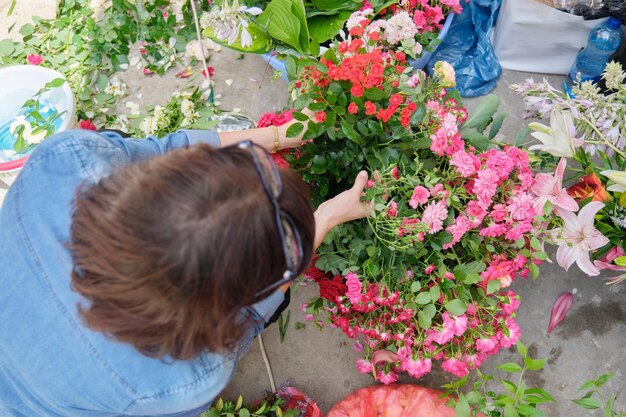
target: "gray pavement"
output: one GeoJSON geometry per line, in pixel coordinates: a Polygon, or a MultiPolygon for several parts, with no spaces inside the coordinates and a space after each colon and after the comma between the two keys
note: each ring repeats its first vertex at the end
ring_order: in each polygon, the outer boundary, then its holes
{"type": "MultiPolygon", "coordinates": [[[[585,380],[609,371],[616,375],[610,385],[619,397],[626,372],[626,284],[610,287],[604,284],[603,277],[587,278],[574,265],[568,274],[556,265],[544,264],[541,275],[536,281],[517,279],[512,288],[522,296],[522,303],[517,316],[523,332],[522,340],[537,357],[548,357],[546,369],[527,375],[529,385],[541,386],[555,396],[556,402],[543,408],[548,416],[579,416],[594,415],[573,405],[570,400],[579,396],[577,389],[585,380]],[[562,292],[575,290],[574,305],[565,320],[548,338],[546,331],[553,302],[562,292]]],[[[278,326],[274,325],[263,334],[277,384],[291,383],[313,397],[325,413],[336,402],[353,390],[373,383],[371,376],[359,374],[353,363],[360,356],[353,350],[351,342],[336,329],[326,328],[321,332],[310,323],[298,331],[294,324],[305,321],[299,305],[309,301],[317,292],[316,283],[295,288],[292,295],[291,320],[284,342],[280,343],[278,326]]],[[[236,60],[239,54],[226,50],[212,53],[209,65],[215,67],[215,91],[223,109],[240,108],[241,112],[255,118],[267,111],[278,110],[287,104],[288,94],[286,83],[281,80],[271,81],[272,72],[260,57],[251,54],[236,60]],[[229,87],[225,81],[229,79],[234,81],[229,87]]],[[[235,398],[242,393],[249,402],[259,398],[269,389],[270,385],[258,344],[254,342],[222,396],[235,398]]],[[[165,77],[145,77],[139,70],[131,69],[121,77],[132,88],[128,100],[139,102],[143,106],[165,102],[173,91],[182,85],[182,81],[173,77],[174,70],[165,77]]],[[[501,132],[505,137],[514,138],[525,123],[520,116],[522,112],[521,99],[508,90],[507,84],[521,81],[532,75],[539,79],[541,75],[505,71],[495,91],[501,98],[501,110],[509,114],[501,132]]],[[[18,10],[10,22],[17,21],[17,28],[28,19],[29,11],[37,10],[39,15],[47,15],[54,6],[53,0],[18,1],[18,10]]],[[[436,388],[450,379],[436,366],[430,375],[418,381],[403,379],[436,388]]],[[[512,350],[502,352],[487,362],[482,369],[492,373],[496,364],[517,359],[512,350]]],[[[0,29],[6,29],[4,16],[10,0],[0,0],[0,11],[3,20],[0,29]]],[[[616,402],[626,409],[626,392],[616,402]]],[[[476,104],[476,99],[465,101],[470,109],[476,104]]],[[[549,76],[556,86],[562,78],[549,76]]]]}

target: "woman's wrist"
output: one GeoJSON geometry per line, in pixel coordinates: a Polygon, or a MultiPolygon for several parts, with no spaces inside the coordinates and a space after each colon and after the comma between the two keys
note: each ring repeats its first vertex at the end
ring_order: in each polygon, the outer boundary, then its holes
{"type": "Polygon", "coordinates": [[[323,202],[314,213],[315,221],[315,249],[321,244],[325,237],[333,228],[339,224],[336,222],[328,204],[328,202],[323,202]]]}

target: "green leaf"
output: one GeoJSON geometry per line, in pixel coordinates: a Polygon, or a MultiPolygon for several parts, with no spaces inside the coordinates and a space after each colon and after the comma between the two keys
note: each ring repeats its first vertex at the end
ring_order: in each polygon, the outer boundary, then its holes
{"type": "Polygon", "coordinates": [[[309,118],[306,114],[297,111],[292,114],[295,120],[303,122],[309,120],[309,118]]]}
{"type": "Polygon", "coordinates": [[[503,408],[504,413],[504,417],[517,417],[519,416],[518,412],[513,404],[506,404],[503,408]]]}
{"type": "Polygon", "coordinates": [[[424,311],[420,311],[418,314],[418,323],[420,327],[422,330],[426,330],[430,328],[432,324],[432,318],[428,317],[428,316],[424,311]]]}
{"type": "Polygon", "coordinates": [[[272,0],[266,6],[264,11],[257,17],[256,22],[261,26],[266,28],[268,34],[273,38],[291,47],[301,53],[308,54],[310,51],[310,39],[305,13],[305,8],[302,0],[272,0]]]}
{"type": "Polygon", "coordinates": [[[451,314],[455,316],[457,316],[461,315],[465,313],[467,309],[467,306],[465,302],[456,298],[445,303],[444,305],[447,311],[451,314]]]}
{"type": "Polygon", "coordinates": [[[537,265],[536,264],[531,262],[529,265],[529,269],[531,273],[531,277],[534,279],[535,279],[539,276],[540,272],[540,271],[537,265]]]}
{"type": "Polygon", "coordinates": [[[497,95],[491,94],[484,97],[470,115],[464,125],[464,127],[475,128],[480,133],[482,133],[492,120],[493,116],[497,110],[500,103],[500,99],[497,95]]]}
{"type": "Polygon", "coordinates": [[[528,354],[528,349],[523,343],[518,341],[517,346],[517,350],[520,355],[524,357],[526,357],[528,354]]]}
{"type": "Polygon", "coordinates": [[[216,403],[215,406],[218,412],[221,412],[223,408],[224,404],[223,399],[221,398],[219,398],[216,403]]]}
{"type": "Polygon", "coordinates": [[[525,359],[524,357],[524,364],[526,369],[535,371],[538,370],[543,369],[547,361],[547,359],[546,358],[540,359],[534,359],[526,357],[525,359]]]}
{"type": "Polygon", "coordinates": [[[431,302],[431,296],[429,292],[421,292],[415,297],[414,302],[418,304],[423,304],[421,305],[427,304],[431,302]]]}
{"type": "Polygon", "coordinates": [[[493,140],[501,128],[506,115],[505,113],[501,113],[494,119],[488,136],[490,140],[493,140]]]}
{"type": "Polygon", "coordinates": [[[302,133],[304,129],[304,125],[300,122],[296,122],[289,126],[286,132],[286,137],[289,138],[294,138],[301,134],[302,133]]]}
{"type": "Polygon", "coordinates": [[[317,42],[322,43],[327,41],[335,37],[343,27],[346,21],[352,13],[349,10],[331,15],[320,15],[311,17],[307,19],[310,34],[317,42]]]}
{"type": "Polygon", "coordinates": [[[541,246],[541,242],[537,238],[533,236],[530,241],[530,243],[531,247],[537,251],[541,251],[542,250],[541,246]]]}
{"type": "Polygon", "coordinates": [[[466,397],[462,394],[461,393],[457,401],[456,408],[455,406],[456,417],[469,417],[470,415],[470,407],[466,397]]]}
{"type": "Polygon", "coordinates": [[[360,137],[349,122],[345,119],[341,119],[341,124],[342,132],[352,141],[358,143],[360,142],[360,137]]]}
{"type": "Polygon", "coordinates": [[[44,88],[47,89],[57,88],[60,87],[65,84],[66,80],[62,78],[56,78],[52,80],[45,84],[44,88]]]}
{"type": "Polygon", "coordinates": [[[500,380],[501,383],[508,392],[515,394],[517,390],[517,384],[516,386],[513,382],[506,380],[500,380]]]}
{"type": "Polygon", "coordinates": [[[19,31],[20,34],[25,37],[33,34],[35,30],[34,26],[32,24],[28,23],[21,27],[19,31]]]}
{"type": "Polygon", "coordinates": [[[250,417],[250,411],[246,408],[241,408],[243,409],[239,410],[239,417],[250,417]]]}
{"type": "Polygon", "coordinates": [[[15,45],[13,41],[9,39],[3,39],[0,43],[0,55],[9,57],[15,50],[15,45]]]}
{"type": "Polygon", "coordinates": [[[469,274],[468,274],[466,278],[463,281],[463,283],[470,285],[476,284],[481,281],[481,276],[477,273],[473,272],[469,274]]]}
{"type": "Polygon", "coordinates": [[[487,286],[487,294],[491,294],[497,291],[501,288],[501,283],[499,279],[495,279],[491,281],[490,280],[487,286]]]}
{"type": "Polygon", "coordinates": [[[510,362],[511,363],[505,363],[497,366],[497,368],[504,371],[509,373],[513,373],[521,371],[523,369],[519,364],[510,362]]]}
{"type": "Polygon", "coordinates": [[[316,112],[325,110],[327,107],[327,103],[323,102],[317,102],[313,103],[309,102],[308,106],[309,110],[316,112]]]}
{"type": "Polygon", "coordinates": [[[585,409],[591,410],[600,408],[602,406],[601,405],[598,399],[594,398],[583,398],[579,399],[573,400],[574,403],[581,407],[585,409]]]}
{"type": "Polygon", "coordinates": [[[514,143],[516,147],[517,146],[520,146],[525,138],[528,136],[531,131],[531,129],[527,126],[525,126],[520,132],[517,137],[514,143]]]}
{"type": "Polygon", "coordinates": [[[387,97],[388,95],[385,91],[374,87],[375,88],[369,88],[364,91],[364,95],[365,99],[373,101],[379,101],[387,97]]]}
{"type": "Polygon", "coordinates": [[[415,281],[411,283],[411,292],[415,293],[420,291],[421,287],[421,285],[419,281],[415,281]]]}

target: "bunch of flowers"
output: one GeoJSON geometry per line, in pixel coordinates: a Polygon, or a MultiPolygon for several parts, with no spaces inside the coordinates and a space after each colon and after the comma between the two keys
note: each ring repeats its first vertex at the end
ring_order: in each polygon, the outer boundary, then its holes
{"type": "MultiPolygon", "coordinates": [[[[316,266],[319,270],[310,271],[311,277],[319,282],[322,301],[316,300],[309,305],[309,312],[316,314],[328,313],[330,322],[351,338],[358,339],[357,348],[365,350],[365,358],[357,360],[357,367],[364,373],[373,372],[377,380],[386,383],[395,382],[398,372],[406,372],[417,378],[430,372],[433,360],[442,360],[442,369],[462,377],[488,357],[515,344],[521,333],[514,314],[519,305],[519,296],[506,289],[518,275],[523,277],[538,276],[537,265],[547,258],[539,238],[545,234],[549,219],[537,205],[538,196],[533,192],[534,177],[527,154],[516,147],[493,148],[481,151],[467,145],[458,137],[441,146],[437,143],[442,127],[431,136],[432,145],[427,149],[416,151],[414,160],[402,157],[397,165],[376,175],[365,196],[375,204],[375,213],[360,225],[344,225],[320,251],[316,266]],[[349,229],[366,229],[359,234],[359,241],[345,244],[349,229]],[[323,272],[339,272],[333,279],[327,277],[323,272]]],[[[431,103],[437,113],[444,119],[455,112],[431,103]]]]}
{"type": "MultiPolygon", "coordinates": [[[[413,73],[403,52],[384,51],[371,39],[356,37],[337,44],[327,51],[320,60],[287,58],[287,65],[296,99],[294,117],[301,122],[309,119],[300,111],[307,108],[316,114],[308,123],[304,138],[310,140],[299,149],[298,158],[292,158],[291,164],[304,175],[305,179],[315,185],[320,197],[332,195],[343,189],[365,165],[375,170],[389,166],[401,152],[411,153],[415,146],[428,146],[431,134],[438,132],[441,145],[447,140],[454,142],[460,137],[454,127],[468,115],[458,104],[453,91],[450,95],[446,89],[454,86],[454,70],[446,63],[439,63],[435,78],[427,80],[425,74],[419,71],[413,73]],[[433,100],[441,103],[442,112],[435,111],[436,104],[433,100]],[[444,109],[450,110],[448,117],[443,115],[444,109]]],[[[286,133],[291,136],[299,135],[305,126],[301,123],[294,123],[286,133]]]]}
{"type": "MultiPolygon", "coordinates": [[[[575,261],[586,274],[598,275],[602,269],[622,272],[608,282],[615,283],[626,279],[626,260],[623,249],[626,244],[626,157],[624,137],[626,130],[626,86],[624,82],[626,77],[619,64],[609,63],[602,76],[607,86],[612,92],[606,96],[601,94],[599,88],[591,82],[578,83],[573,87],[571,96],[554,88],[546,81],[539,83],[529,80],[522,84],[513,85],[512,89],[524,97],[527,117],[550,117],[550,126],[535,122],[528,126],[534,131],[531,135],[539,141],[528,149],[536,151],[545,169],[556,170],[553,183],[560,187],[564,179],[565,161],[559,162],[559,158],[571,159],[578,164],[569,164],[567,195],[576,200],[586,213],[575,216],[565,213],[564,221],[566,229],[578,229],[583,232],[583,223],[588,231],[596,231],[596,239],[591,239],[590,233],[584,232],[588,246],[581,247],[574,245],[577,249],[576,254],[562,246],[557,261],[566,269],[575,261]]],[[[575,236],[569,233],[571,240],[575,236]]],[[[545,187],[548,193],[549,184],[545,187]]]]}
{"type": "Polygon", "coordinates": [[[380,11],[375,10],[367,0],[359,11],[354,12],[346,22],[346,28],[351,35],[363,36],[376,41],[385,48],[403,52],[413,58],[420,56],[424,49],[431,50],[436,46],[438,36],[446,16],[451,13],[460,13],[462,9],[459,0],[401,0],[380,11]]]}

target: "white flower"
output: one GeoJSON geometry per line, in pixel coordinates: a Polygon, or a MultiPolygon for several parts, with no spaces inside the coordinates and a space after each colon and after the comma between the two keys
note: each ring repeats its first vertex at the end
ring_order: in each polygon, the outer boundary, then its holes
{"type": "Polygon", "coordinates": [[[106,94],[110,94],[117,97],[120,97],[125,95],[126,84],[119,80],[118,76],[113,76],[110,80],[104,91],[106,94]]]}
{"type": "Polygon", "coordinates": [[[615,183],[607,188],[607,190],[615,192],[622,193],[626,191],[626,171],[608,170],[604,170],[600,174],[605,176],[615,183]]]}
{"type": "Polygon", "coordinates": [[[182,120],[181,125],[183,127],[189,126],[195,122],[199,117],[199,113],[197,112],[193,112],[182,120]]]}
{"type": "Polygon", "coordinates": [[[622,69],[622,64],[612,61],[607,64],[603,73],[602,78],[606,81],[606,85],[608,89],[614,90],[618,90],[622,85],[626,76],[626,75],[622,69]]]}
{"type": "Polygon", "coordinates": [[[203,13],[200,22],[203,27],[212,29],[219,40],[226,41],[229,45],[235,43],[239,36],[241,45],[244,48],[252,45],[252,37],[247,29],[248,25],[248,18],[247,14],[256,16],[263,12],[261,8],[253,7],[239,6],[238,0],[234,0],[230,6],[227,2],[223,3],[222,7],[217,7],[208,12],[203,13]]]}
{"type": "Polygon", "coordinates": [[[346,28],[349,30],[355,27],[360,26],[360,22],[366,19],[369,19],[368,16],[372,15],[374,12],[372,8],[367,8],[363,10],[358,10],[351,14],[346,23],[346,28]]]}
{"type": "Polygon", "coordinates": [[[400,43],[402,40],[414,38],[418,31],[418,29],[410,15],[405,11],[396,14],[386,21],[384,35],[384,39],[390,44],[394,45],[400,43]]]}
{"type": "Polygon", "coordinates": [[[126,115],[122,114],[118,116],[117,117],[112,125],[112,128],[120,130],[125,132],[128,131],[129,125],[129,121],[126,115]]]}
{"type": "Polygon", "coordinates": [[[540,123],[534,122],[529,124],[529,128],[535,131],[531,135],[540,141],[541,144],[530,146],[528,150],[537,150],[548,153],[557,157],[573,157],[575,152],[574,149],[585,143],[580,139],[576,137],[576,131],[571,112],[553,109],[551,113],[550,122],[550,128],[540,123]]]}
{"type": "Polygon", "coordinates": [[[210,56],[208,46],[209,48],[209,40],[205,38],[201,44],[199,40],[193,40],[189,42],[186,46],[185,53],[186,58],[192,58],[198,60],[202,60],[202,56],[204,55],[204,58],[208,58],[210,56]]]}
{"type": "Polygon", "coordinates": [[[150,135],[156,131],[156,127],[153,122],[154,118],[150,116],[146,116],[141,122],[139,126],[140,130],[146,135],[150,135]]]}
{"type": "Polygon", "coordinates": [[[136,103],[131,101],[127,101],[125,104],[125,105],[130,111],[132,115],[139,115],[140,113],[139,105],[136,103]]]}
{"type": "Polygon", "coordinates": [[[183,99],[181,103],[181,111],[183,115],[187,118],[194,114],[195,110],[195,107],[193,102],[187,99],[183,99]]]}
{"type": "Polygon", "coordinates": [[[21,126],[23,126],[22,136],[25,142],[29,144],[37,144],[41,142],[46,136],[46,130],[33,134],[33,128],[24,115],[18,115],[11,124],[9,129],[12,135],[17,137],[17,129],[21,126]]]}

